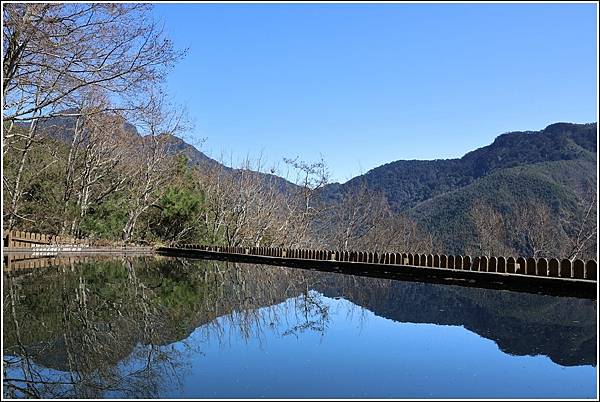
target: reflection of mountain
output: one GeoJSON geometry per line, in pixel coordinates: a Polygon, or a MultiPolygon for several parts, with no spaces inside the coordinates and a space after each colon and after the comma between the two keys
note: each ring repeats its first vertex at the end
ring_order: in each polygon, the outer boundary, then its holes
{"type": "Polygon", "coordinates": [[[546,355],[559,364],[566,366],[589,364],[596,365],[596,308],[595,301],[492,290],[396,281],[353,278],[354,286],[339,287],[339,280],[333,280],[317,289],[327,296],[340,296],[381,316],[398,322],[429,323],[444,325],[461,325],[483,337],[494,340],[505,353],[516,355],[546,355]]]}
{"type": "Polygon", "coordinates": [[[51,274],[4,279],[4,295],[11,295],[11,300],[4,303],[4,354],[28,354],[39,364],[61,370],[73,367],[80,372],[109,371],[119,362],[131,355],[136,345],[165,345],[187,338],[194,329],[204,324],[214,324],[216,318],[234,313],[241,329],[249,325],[267,325],[257,314],[258,308],[276,305],[286,299],[304,294],[307,289],[314,289],[330,297],[340,296],[383,317],[401,322],[430,323],[445,325],[460,325],[486,338],[494,340],[504,352],[519,355],[546,355],[560,365],[596,364],[596,307],[594,301],[438,285],[348,276],[337,274],[275,267],[207,261],[138,259],[76,265],[72,268],[56,270],[51,274]],[[15,316],[10,311],[11,301],[15,303],[15,316]],[[18,342],[26,347],[19,351],[18,342]],[[19,326],[19,334],[15,329],[15,321],[19,326]]]}

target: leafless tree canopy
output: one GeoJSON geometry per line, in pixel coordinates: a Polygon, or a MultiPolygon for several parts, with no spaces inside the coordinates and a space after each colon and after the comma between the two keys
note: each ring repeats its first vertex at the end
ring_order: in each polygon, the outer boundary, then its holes
{"type": "Polygon", "coordinates": [[[4,364],[4,397],[61,398],[100,398],[115,395],[134,398],[157,398],[164,387],[178,386],[186,373],[186,362],[192,353],[201,354],[206,341],[226,344],[225,329],[244,339],[262,339],[267,331],[273,331],[273,323],[281,324],[282,336],[294,336],[303,331],[323,332],[329,319],[327,308],[321,295],[307,290],[315,284],[300,270],[286,271],[243,264],[183,260],[179,261],[133,258],[53,267],[45,276],[7,277],[3,284],[6,297],[4,305],[5,347],[4,364]],[[50,308],[31,316],[38,307],[22,302],[37,296],[40,287],[50,308]],[[186,339],[193,330],[205,342],[195,343],[186,339]],[[175,341],[184,347],[171,347],[175,341]]]}
{"type": "Polygon", "coordinates": [[[138,107],[145,102],[144,95],[163,79],[170,66],[183,55],[175,50],[170,40],[163,36],[162,30],[149,16],[149,5],[143,4],[98,3],[88,4],[41,4],[11,3],[4,6],[4,40],[3,69],[4,121],[30,120],[37,117],[46,117],[77,104],[84,90],[105,91],[111,94],[112,103],[109,107],[113,109],[138,107]]]}

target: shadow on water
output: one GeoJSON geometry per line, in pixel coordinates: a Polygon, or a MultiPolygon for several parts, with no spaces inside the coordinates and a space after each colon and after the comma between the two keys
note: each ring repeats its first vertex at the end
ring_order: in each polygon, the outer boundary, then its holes
{"type": "Polygon", "coordinates": [[[185,341],[201,326],[215,337],[223,336],[222,317],[238,329],[240,335],[249,339],[294,316],[282,335],[298,335],[304,332],[324,332],[330,319],[328,305],[322,300],[342,298],[379,316],[401,323],[425,323],[461,326],[485,338],[493,340],[504,353],[514,355],[544,355],[560,366],[596,365],[596,302],[591,300],[548,296],[371,278],[295,269],[213,261],[147,257],[124,257],[82,262],[71,261],[39,270],[4,270],[4,397],[63,397],[96,398],[113,396],[147,398],[159,396],[164,387],[180,384],[189,367],[189,356],[202,356],[199,344],[185,341]]]}

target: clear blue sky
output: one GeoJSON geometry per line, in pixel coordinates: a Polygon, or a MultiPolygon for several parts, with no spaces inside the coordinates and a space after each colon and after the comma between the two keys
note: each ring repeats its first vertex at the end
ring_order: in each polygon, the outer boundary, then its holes
{"type": "Polygon", "coordinates": [[[583,123],[597,121],[596,4],[169,4],[156,4],[154,12],[178,47],[189,47],[189,55],[173,69],[167,85],[176,100],[186,106],[196,126],[187,139],[208,138],[201,150],[214,157],[223,151],[235,160],[261,152],[272,163],[296,156],[308,161],[317,160],[322,153],[330,168],[333,181],[343,181],[387,162],[402,159],[435,159],[461,157],[466,152],[491,143],[496,136],[506,131],[537,130],[558,121],[583,123]]]}

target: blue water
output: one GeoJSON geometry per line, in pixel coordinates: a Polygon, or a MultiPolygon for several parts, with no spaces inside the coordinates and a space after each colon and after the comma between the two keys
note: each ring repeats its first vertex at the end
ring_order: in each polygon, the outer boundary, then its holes
{"type": "MultiPolygon", "coordinates": [[[[442,315],[457,315],[451,309],[476,310],[462,319],[472,327],[471,315],[483,322],[478,331],[493,330],[493,311],[465,305],[463,300],[457,305],[437,305],[434,300],[425,308],[405,306],[408,311],[394,312],[394,297],[385,307],[388,316],[417,314],[419,321],[433,315],[432,323],[400,321],[384,317],[347,299],[363,294],[375,303],[396,293],[425,292],[460,294],[462,290],[440,285],[390,283],[386,280],[361,278],[355,285],[359,289],[348,289],[348,278],[339,278],[334,274],[306,272],[307,283],[316,283],[315,288],[272,304],[248,307],[249,300],[256,290],[244,294],[234,309],[198,326],[182,339],[162,343],[137,340],[127,355],[112,365],[112,376],[99,375],[97,381],[107,388],[100,391],[80,390],[71,385],[57,385],[46,391],[46,396],[130,397],[137,396],[169,398],[595,398],[597,369],[592,349],[581,346],[577,340],[587,336],[595,342],[597,335],[581,328],[581,315],[575,318],[564,315],[571,305],[588,309],[590,323],[595,323],[595,302],[471,289],[469,297],[492,306],[502,306],[502,299],[513,301],[522,298],[531,309],[539,301],[548,303],[543,316],[518,312],[519,305],[505,306],[517,310],[508,320],[519,320],[520,325],[555,338],[538,344],[525,330],[502,342],[504,349],[515,349],[515,353],[501,350],[497,343],[457,323],[451,325],[439,323],[441,317],[431,311],[420,317],[419,311],[433,308],[442,315]],[[343,282],[343,290],[336,296],[324,296],[339,284],[343,282]],[[573,341],[558,349],[565,337],[573,341]],[[516,351],[529,346],[533,352],[516,351]]],[[[40,378],[69,382],[73,371],[46,368],[39,362],[31,361],[40,378]]],[[[11,364],[5,378],[23,378],[22,365],[11,364]]],[[[217,299],[206,298],[206,308],[221,308],[217,299]]],[[[259,267],[273,271],[275,276],[288,271],[283,268],[259,267]]],[[[16,353],[9,356],[20,359],[16,353]]]]}
{"type": "MultiPolygon", "coordinates": [[[[191,367],[183,389],[165,392],[164,397],[291,398],[299,397],[314,398],[424,398],[594,398],[596,370],[593,366],[561,367],[544,356],[510,356],[500,351],[494,342],[483,338],[459,326],[401,323],[380,317],[345,300],[321,298],[330,310],[330,319],[324,332],[306,331],[292,335],[282,335],[287,329],[303,322],[292,314],[263,332],[256,328],[249,339],[243,336],[230,316],[221,318],[213,325],[221,327],[220,337],[205,335],[214,331],[209,327],[198,328],[185,342],[200,348],[203,354],[191,355],[191,367]]],[[[288,311],[295,300],[289,300],[276,308],[288,311]]],[[[269,316],[267,308],[260,310],[259,314],[269,316]]],[[[175,344],[177,350],[184,350],[183,344],[175,344]]]]}

